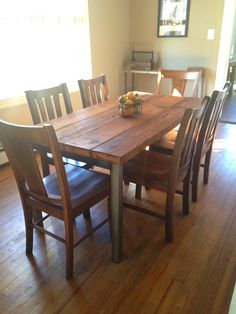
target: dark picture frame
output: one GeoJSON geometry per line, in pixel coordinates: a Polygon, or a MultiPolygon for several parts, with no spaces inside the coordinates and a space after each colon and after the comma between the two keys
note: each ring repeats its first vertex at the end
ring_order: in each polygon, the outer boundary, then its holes
{"type": "Polygon", "coordinates": [[[158,0],[158,22],[157,37],[187,37],[188,33],[189,16],[190,6],[190,0],[158,0]]]}

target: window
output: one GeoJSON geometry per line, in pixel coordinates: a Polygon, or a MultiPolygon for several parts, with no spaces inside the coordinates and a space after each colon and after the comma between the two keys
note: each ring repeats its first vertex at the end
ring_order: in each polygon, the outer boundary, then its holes
{"type": "Polygon", "coordinates": [[[32,89],[45,88],[65,82],[70,86],[72,85],[77,86],[77,80],[91,75],[91,61],[88,16],[87,0],[10,0],[6,1],[0,0],[0,38],[1,42],[0,59],[0,99],[9,98],[23,95],[25,90],[32,89]]]}

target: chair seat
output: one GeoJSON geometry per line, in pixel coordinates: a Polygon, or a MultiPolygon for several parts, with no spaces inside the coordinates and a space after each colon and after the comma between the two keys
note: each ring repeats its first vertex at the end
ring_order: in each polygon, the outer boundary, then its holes
{"type": "Polygon", "coordinates": [[[172,130],[163,136],[157,141],[154,144],[150,145],[150,150],[153,151],[162,153],[166,153],[170,155],[172,155],[176,139],[178,133],[178,129],[174,129],[172,130]]]}
{"type": "MultiPolygon", "coordinates": [[[[84,208],[88,208],[94,205],[94,200],[103,199],[109,194],[110,188],[110,178],[108,175],[95,172],[95,171],[88,170],[76,167],[72,165],[66,165],[65,168],[69,187],[72,206],[72,210],[74,210],[74,214],[84,210],[84,208]]],[[[56,172],[53,172],[48,176],[43,179],[48,195],[54,198],[61,195],[58,184],[56,172]]]]}
{"type": "Polygon", "coordinates": [[[160,184],[163,187],[167,185],[171,167],[172,160],[172,156],[161,154],[156,153],[151,151],[146,150],[143,151],[132,159],[127,162],[124,166],[124,177],[128,179],[131,182],[141,185],[146,185],[150,187],[156,188],[160,188],[160,184]]]}

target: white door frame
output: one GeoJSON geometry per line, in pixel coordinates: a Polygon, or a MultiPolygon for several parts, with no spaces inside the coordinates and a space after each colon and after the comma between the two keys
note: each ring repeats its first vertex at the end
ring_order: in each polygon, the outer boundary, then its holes
{"type": "Polygon", "coordinates": [[[219,46],[218,57],[216,75],[214,87],[214,89],[222,89],[223,86],[226,81],[227,75],[228,66],[230,54],[231,42],[234,23],[235,12],[236,6],[236,1],[234,0],[225,0],[224,3],[224,8],[222,22],[221,31],[220,44],[219,46]]]}

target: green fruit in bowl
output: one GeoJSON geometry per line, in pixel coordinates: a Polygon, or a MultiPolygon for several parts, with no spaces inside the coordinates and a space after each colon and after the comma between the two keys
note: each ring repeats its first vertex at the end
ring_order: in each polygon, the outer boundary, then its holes
{"type": "Polygon", "coordinates": [[[124,95],[119,98],[119,103],[124,104],[126,103],[126,96],[124,95]]]}

